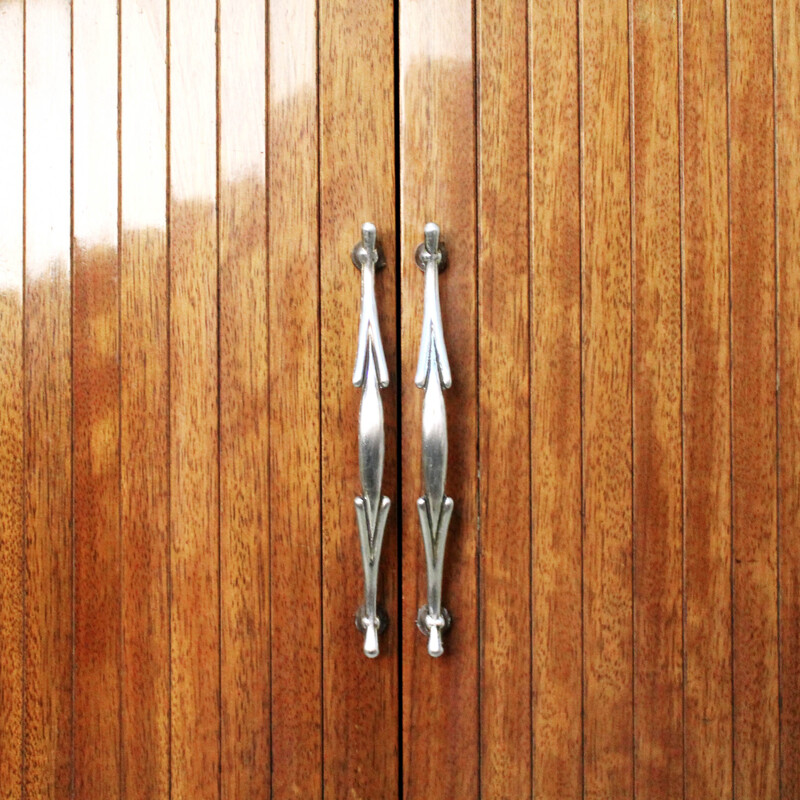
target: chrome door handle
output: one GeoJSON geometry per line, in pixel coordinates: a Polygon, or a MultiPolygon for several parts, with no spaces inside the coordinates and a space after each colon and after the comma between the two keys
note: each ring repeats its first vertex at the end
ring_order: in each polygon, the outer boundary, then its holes
{"type": "Polygon", "coordinates": [[[445,495],[445,486],[448,447],[446,413],[442,389],[450,388],[452,381],[450,367],[444,341],[438,285],[438,275],[445,265],[444,253],[440,247],[440,228],[434,223],[426,223],[424,230],[424,240],[418,247],[415,254],[416,263],[425,274],[424,313],[419,358],[415,379],[416,386],[425,390],[422,412],[422,461],[424,485],[424,496],[418,499],[417,503],[426,557],[427,577],[427,604],[419,608],[417,625],[421,632],[428,637],[428,652],[433,658],[443,654],[442,634],[450,625],[450,615],[442,605],[443,562],[447,532],[453,509],[453,500],[445,495]]]}
{"type": "Polygon", "coordinates": [[[389,385],[389,375],[381,338],[375,294],[375,273],[380,267],[376,241],[376,226],[366,222],[362,226],[362,239],[352,249],[352,260],[361,273],[361,311],[358,338],[358,347],[353,379],[354,386],[363,389],[359,417],[359,463],[362,494],[354,499],[364,574],[364,603],[356,613],[356,626],[364,635],[364,654],[373,659],[379,655],[378,637],[388,623],[387,614],[377,606],[377,592],[379,563],[384,531],[391,501],[381,493],[385,449],[383,408],[379,390],[389,385]]]}

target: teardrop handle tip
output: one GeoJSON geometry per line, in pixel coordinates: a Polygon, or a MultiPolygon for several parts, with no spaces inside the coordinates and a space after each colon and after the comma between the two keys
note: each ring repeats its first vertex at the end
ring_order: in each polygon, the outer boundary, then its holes
{"type": "Polygon", "coordinates": [[[429,605],[420,607],[417,618],[417,626],[420,631],[428,637],[428,642],[427,649],[430,656],[436,658],[442,656],[444,652],[442,633],[450,628],[451,618],[446,609],[442,608],[440,615],[432,614],[429,605]]]}
{"type": "Polygon", "coordinates": [[[356,627],[364,636],[363,653],[369,658],[374,658],[378,657],[380,653],[379,644],[379,635],[385,631],[388,626],[388,616],[382,608],[379,606],[375,616],[370,616],[366,610],[366,606],[362,605],[358,610],[355,621],[356,627]]]}
{"type": "Polygon", "coordinates": [[[368,658],[376,658],[379,654],[378,634],[377,625],[375,620],[370,619],[366,621],[366,627],[363,651],[368,658]]]}

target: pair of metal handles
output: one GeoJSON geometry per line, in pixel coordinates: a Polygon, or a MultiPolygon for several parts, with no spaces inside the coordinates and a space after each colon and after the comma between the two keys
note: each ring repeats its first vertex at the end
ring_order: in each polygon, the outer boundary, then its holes
{"type": "MultiPolygon", "coordinates": [[[[428,653],[435,658],[443,654],[442,633],[450,626],[450,616],[442,604],[443,565],[446,536],[453,509],[453,500],[445,495],[448,443],[443,389],[451,387],[451,373],[444,341],[437,277],[445,262],[440,243],[440,228],[433,222],[424,227],[424,241],[416,248],[416,263],[425,275],[424,311],[419,358],[415,379],[416,386],[425,391],[422,410],[422,457],[424,494],[417,502],[426,557],[427,577],[427,603],[418,610],[417,626],[428,639],[428,653]]],[[[356,625],[364,635],[364,654],[372,659],[379,654],[379,636],[389,621],[377,603],[378,571],[384,530],[391,502],[381,491],[385,450],[383,412],[380,389],[389,386],[389,376],[379,328],[375,289],[375,274],[379,266],[376,226],[366,222],[362,227],[362,239],[352,250],[352,260],[361,273],[361,311],[356,362],[353,378],[354,386],[363,389],[359,418],[359,462],[362,494],[354,499],[364,573],[364,604],[356,613],[356,625]]]]}

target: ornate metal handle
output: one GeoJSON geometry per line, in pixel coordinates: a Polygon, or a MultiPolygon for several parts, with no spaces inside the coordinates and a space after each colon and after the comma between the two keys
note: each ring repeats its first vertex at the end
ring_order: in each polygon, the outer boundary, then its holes
{"type": "Polygon", "coordinates": [[[415,380],[416,385],[425,391],[422,413],[422,462],[425,494],[417,502],[426,556],[427,576],[427,603],[418,610],[417,625],[421,632],[428,637],[428,652],[433,658],[443,654],[442,633],[449,627],[451,618],[441,601],[444,555],[447,532],[453,509],[453,500],[445,495],[445,484],[448,448],[446,414],[443,391],[452,385],[451,373],[444,340],[438,286],[438,274],[444,268],[445,260],[439,243],[440,229],[435,223],[426,223],[424,230],[424,241],[418,246],[415,256],[418,265],[425,275],[424,314],[419,358],[415,380]]]}
{"type": "Polygon", "coordinates": [[[382,403],[379,390],[389,385],[388,370],[380,333],[375,292],[375,273],[380,267],[376,243],[376,226],[365,222],[362,226],[362,239],[352,249],[352,261],[361,272],[361,311],[356,362],[353,377],[354,386],[363,390],[359,418],[359,462],[362,494],[354,499],[364,574],[364,605],[360,607],[356,615],[356,626],[364,635],[364,654],[373,659],[379,655],[378,634],[384,630],[388,622],[386,614],[377,604],[378,569],[385,526],[390,506],[389,498],[381,494],[385,447],[382,403]]]}

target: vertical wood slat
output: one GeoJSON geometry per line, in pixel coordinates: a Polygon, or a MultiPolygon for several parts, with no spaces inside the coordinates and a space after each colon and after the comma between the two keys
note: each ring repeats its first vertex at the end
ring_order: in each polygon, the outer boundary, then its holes
{"type": "Polygon", "coordinates": [[[730,796],[732,790],[731,551],[729,281],[728,261],[726,4],[683,0],[681,27],[683,234],[683,332],[684,524],[685,602],[684,621],[685,795],[688,800],[730,796]]]}
{"type": "Polygon", "coordinates": [[[97,5],[89,0],[72,0],[73,47],[73,411],[74,648],[74,790],[75,798],[120,797],[120,545],[119,514],[120,467],[119,452],[119,291],[117,226],[118,194],[118,51],[118,21],[116,4],[97,5]]]}
{"type": "Polygon", "coordinates": [[[633,401],[634,671],[634,791],[636,798],[676,798],[683,793],[682,517],[681,352],[681,283],[677,5],[653,0],[633,0],[632,10],[633,164],[633,401]]]}
{"type": "Polygon", "coordinates": [[[270,339],[269,381],[270,461],[270,520],[273,797],[313,799],[321,796],[322,766],[321,623],[320,434],[319,265],[318,197],[317,10],[315,0],[279,0],[269,3],[267,189],[269,200],[268,264],[270,339]]]}
{"type": "Polygon", "coordinates": [[[0,183],[0,709],[0,797],[4,800],[20,800],[22,788],[23,662],[23,580],[22,576],[23,540],[23,311],[22,304],[23,282],[23,92],[24,4],[21,0],[0,7],[0,50],[3,54],[0,71],[0,173],[3,177],[0,183]]]}
{"type": "Polygon", "coordinates": [[[584,511],[583,552],[584,687],[584,792],[587,799],[632,796],[633,754],[632,684],[631,401],[631,275],[628,20],[626,7],[621,3],[605,2],[597,4],[583,3],[579,6],[581,61],[582,143],[582,274],[583,496],[584,511]]]}
{"type": "Polygon", "coordinates": [[[532,790],[531,705],[531,569],[530,436],[529,236],[528,123],[527,0],[512,3],[478,0],[476,17],[478,81],[478,343],[479,353],[479,481],[481,542],[479,600],[480,612],[480,797],[488,798],[529,796],[532,790]]]}
{"type": "Polygon", "coordinates": [[[403,437],[402,465],[403,613],[403,793],[405,798],[477,798],[479,791],[478,635],[477,576],[477,456],[475,166],[473,15],[471,3],[426,1],[399,4],[401,232],[401,393],[403,437]],[[419,346],[423,277],[413,260],[426,221],[439,223],[449,263],[439,277],[444,332],[454,385],[444,395],[448,411],[449,461],[445,488],[455,507],[448,534],[444,568],[443,601],[454,621],[444,640],[445,655],[439,659],[429,658],[425,640],[414,626],[418,608],[426,602],[425,562],[416,502],[423,491],[419,439],[422,393],[412,382],[419,346]]]}
{"type": "Polygon", "coordinates": [[[166,0],[121,0],[120,43],[121,150],[120,157],[120,405],[121,505],[122,701],[121,726],[123,787],[126,800],[146,800],[169,795],[170,728],[169,541],[169,394],[167,220],[167,4],[166,0]]]}
{"type": "Polygon", "coordinates": [[[581,332],[581,243],[577,1],[531,0],[529,23],[531,86],[530,138],[532,167],[531,218],[532,254],[531,277],[531,357],[533,553],[533,682],[534,796],[543,800],[580,800],[583,791],[582,734],[582,643],[581,332]]]}
{"type": "Polygon", "coordinates": [[[71,24],[68,0],[46,4],[27,2],[25,14],[25,204],[24,373],[25,419],[23,434],[25,445],[25,576],[24,662],[25,680],[23,761],[23,794],[28,797],[53,798],[69,797],[72,789],[72,689],[73,543],[71,527],[72,479],[70,272],[71,200],[71,24]]]}
{"type": "Polygon", "coordinates": [[[766,0],[734,0],[729,7],[729,179],[731,288],[732,478],[733,566],[733,739],[734,791],[737,796],[776,797],[779,790],[778,736],[777,515],[776,361],[773,79],[772,3],[766,0]]]}
{"type": "Polygon", "coordinates": [[[800,324],[800,229],[797,224],[800,219],[800,39],[800,6],[796,0],[782,0],[775,4],[776,99],[777,187],[777,229],[779,320],[778,360],[779,366],[779,466],[779,513],[780,673],[781,794],[786,799],[800,795],[800,324]]]}
{"type": "Polygon", "coordinates": [[[322,413],[324,762],[323,769],[326,796],[397,797],[399,773],[398,681],[400,620],[398,614],[396,511],[398,507],[397,466],[396,278],[397,274],[394,166],[394,10],[391,4],[375,1],[357,3],[329,0],[320,4],[320,236],[322,413]],[[385,266],[376,276],[376,292],[382,341],[389,368],[390,386],[381,392],[384,413],[385,455],[382,490],[392,504],[380,558],[379,599],[389,615],[389,626],[380,638],[380,657],[371,661],[363,655],[363,640],[352,621],[363,600],[363,573],[353,500],[360,490],[357,437],[361,391],[351,385],[359,321],[360,275],[350,260],[350,250],[360,236],[360,224],[369,221],[376,224],[385,266]]]}
{"type": "Polygon", "coordinates": [[[212,1],[171,0],[169,7],[169,111],[170,417],[171,657],[171,793],[173,800],[196,800],[219,797],[219,557],[217,249],[216,205],[217,159],[216,3],[212,1]]]}
{"type": "Polygon", "coordinates": [[[269,588],[268,381],[269,339],[267,305],[265,144],[266,140],[266,31],[265,4],[230,0],[219,3],[219,167],[220,445],[221,725],[221,796],[228,798],[268,798],[270,793],[269,588]]]}

